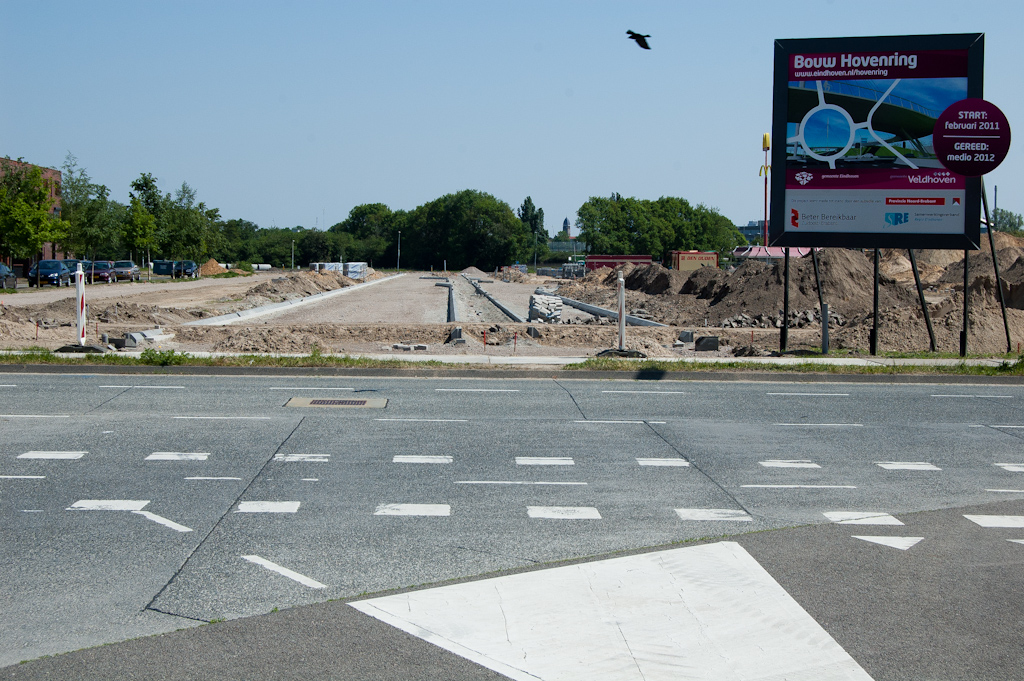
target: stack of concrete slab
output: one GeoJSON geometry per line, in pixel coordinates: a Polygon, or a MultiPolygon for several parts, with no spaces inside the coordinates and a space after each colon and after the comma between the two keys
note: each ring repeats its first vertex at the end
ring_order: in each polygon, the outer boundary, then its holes
{"type": "Polygon", "coordinates": [[[549,323],[560,323],[561,319],[563,303],[560,297],[541,294],[534,294],[530,296],[529,321],[539,320],[549,323]]]}
{"type": "Polygon", "coordinates": [[[351,279],[364,279],[366,275],[367,263],[365,262],[346,262],[344,265],[343,275],[351,279]]]}

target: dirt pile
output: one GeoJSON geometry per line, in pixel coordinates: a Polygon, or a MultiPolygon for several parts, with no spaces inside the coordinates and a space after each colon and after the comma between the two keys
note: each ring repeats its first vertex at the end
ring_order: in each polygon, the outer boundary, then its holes
{"type": "Polygon", "coordinates": [[[276,302],[284,300],[299,298],[352,285],[357,283],[337,271],[324,271],[319,272],[307,271],[292,272],[257,285],[250,288],[246,293],[246,297],[254,299],[258,302],[269,300],[276,302]]]}
{"type": "Polygon", "coordinates": [[[199,273],[203,276],[208,276],[226,273],[228,270],[222,267],[215,259],[212,258],[200,267],[199,273]]]}
{"type": "Polygon", "coordinates": [[[668,269],[657,263],[637,267],[625,277],[625,286],[632,290],[638,290],[648,294],[654,295],[666,293],[673,294],[679,293],[688,279],[689,273],[668,269]]]}

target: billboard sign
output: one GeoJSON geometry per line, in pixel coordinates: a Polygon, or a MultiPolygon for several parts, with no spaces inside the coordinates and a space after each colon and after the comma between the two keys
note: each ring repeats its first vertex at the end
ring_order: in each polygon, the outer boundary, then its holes
{"type": "Polygon", "coordinates": [[[962,174],[964,168],[945,164],[936,151],[945,142],[946,123],[961,124],[942,114],[964,100],[983,97],[983,34],[776,40],[773,120],[771,246],[810,246],[977,249],[980,235],[980,179],[962,174]]]}

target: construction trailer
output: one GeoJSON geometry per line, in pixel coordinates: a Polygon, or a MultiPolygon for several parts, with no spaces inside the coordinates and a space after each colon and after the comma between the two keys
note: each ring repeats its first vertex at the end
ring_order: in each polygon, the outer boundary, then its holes
{"type": "Polygon", "coordinates": [[[691,251],[686,251],[672,250],[670,254],[671,269],[683,271],[693,271],[703,267],[713,267],[717,268],[719,265],[719,254],[715,252],[691,251]]]}
{"type": "Polygon", "coordinates": [[[587,270],[595,270],[604,267],[613,268],[628,263],[632,263],[638,266],[648,265],[652,264],[652,259],[651,255],[587,255],[585,261],[587,270]]]}

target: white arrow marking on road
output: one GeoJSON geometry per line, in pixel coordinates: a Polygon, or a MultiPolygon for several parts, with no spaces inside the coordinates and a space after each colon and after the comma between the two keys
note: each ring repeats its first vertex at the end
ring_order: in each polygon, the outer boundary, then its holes
{"type": "Polygon", "coordinates": [[[89,510],[112,511],[139,511],[145,508],[150,502],[147,500],[81,500],[76,502],[70,507],[64,510],[89,510]]]}
{"type": "Polygon", "coordinates": [[[923,537],[904,537],[882,536],[855,536],[851,537],[858,539],[887,546],[905,551],[915,545],[923,539],[923,537]]]}
{"type": "Polygon", "coordinates": [[[840,524],[877,525],[893,525],[902,526],[904,524],[889,513],[869,512],[834,511],[832,512],[824,512],[823,515],[831,521],[840,524]]]}
{"type": "Polygon", "coordinates": [[[247,555],[241,557],[245,560],[263,567],[311,588],[318,589],[327,588],[324,584],[256,555],[247,555]]]}
{"type": "Polygon", "coordinates": [[[39,459],[62,460],[74,460],[82,458],[88,451],[28,451],[18,456],[19,459],[39,459]]]}
{"type": "Polygon", "coordinates": [[[982,527],[989,528],[1024,528],[1024,516],[1000,515],[964,515],[964,517],[982,527]]]}
{"type": "Polygon", "coordinates": [[[553,568],[376,598],[350,604],[364,613],[517,681],[610,679],[814,679],[818,681],[870,681],[870,677],[749,553],[734,541],[669,550],[553,568]]]}
{"type": "Polygon", "coordinates": [[[146,518],[153,521],[170,528],[176,531],[184,533],[193,531],[192,529],[174,522],[168,519],[147,511],[141,510],[133,510],[132,513],[141,515],[146,518]]]}

